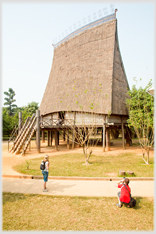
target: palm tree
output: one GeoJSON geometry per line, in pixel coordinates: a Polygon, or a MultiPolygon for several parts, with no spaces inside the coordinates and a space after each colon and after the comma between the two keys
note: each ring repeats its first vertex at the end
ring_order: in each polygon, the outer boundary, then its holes
{"type": "Polygon", "coordinates": [[[14,99],[15,93],[13,89],[11,88],[10,87],[7,93],[5,90],[4,94],[8,96],[3,99],[7,101],[3,104],[6,106],[8,106],[7,109],[9,113],[10,117],[11,116],[14,114],[14,111],[13,111],[16,106],[17,108],[17,105],[16,104],[12,104],[17,100],[14,99]]]}

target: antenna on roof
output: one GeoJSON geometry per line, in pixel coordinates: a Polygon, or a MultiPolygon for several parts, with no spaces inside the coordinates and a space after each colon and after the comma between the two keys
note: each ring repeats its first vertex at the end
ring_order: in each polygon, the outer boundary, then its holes
{"type": "Polygon", "coordinates": [[[89,14],[89,16],[84,18],[76,23],[74,23],[70,28],[69,26],[69,30],[65,30],[65,32],[60,35],[62,36],[59,36],[59,39],[57,38],[56,37],[53,41],[54,48],[55,48],[61,43],[65,41],[70,38],[70,37],[75,35],[77,29],[79,31],[76,33],[79,33],[84,30],[83,27],[86,26],[86,28],[90,28],[90,26],[93,26],[97,25],[97,23],[106,22],[112,19],[116,18],[116,13],[118,10],[114,8],[114,5],[112,4],[110,5],[111,11],[111,15],[108,15],[107,8],[103,8],[103,12],[102,10],[100,10],[96,13],[95,11],[92,16],[92,18],[89,14]],[[107,18],[106,16],[107,14],[107,18]],[[91,24],[92,21],[92,25],[91,24]],[[69,36],[68,34],[69,32],[69,36]]]}
{"type": "Polygon", "coordinates": [[[115,16],[116,18],[116,13],[118,10],[119,9],[115,9],[115,16]]]}

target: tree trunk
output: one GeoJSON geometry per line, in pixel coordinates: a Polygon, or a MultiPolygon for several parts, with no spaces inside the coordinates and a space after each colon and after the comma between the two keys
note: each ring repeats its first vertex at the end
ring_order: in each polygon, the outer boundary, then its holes
{"type": "Polygon", "coordinates": [[[88,165],[89,164],[89,160],[87,156],[85,159],[85,164],[88,165]]]}
{"type": "Polygon", "coordinates": [[[143,159],[146,164],[149,164],[149,145],[147,148],[143,149],[143,159]],[[147,160],[145,159],[145,155],[147,155],[147,160]]]}
{"type": "Polygon", "coordinates": [[[85,165],[88,165],[89,163],[89,157],[87,157],[87,149],[85,143],[83,146],[83,151],[85,158],[85,165]]]}
{"type": "Polygon", "coordinates": [[[147,148],[147,164],[149,164],[149,145],[147,148]]]}

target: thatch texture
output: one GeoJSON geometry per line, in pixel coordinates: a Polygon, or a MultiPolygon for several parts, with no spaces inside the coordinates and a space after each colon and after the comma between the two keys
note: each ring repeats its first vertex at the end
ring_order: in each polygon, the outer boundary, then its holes
{"type": "Polygon", "coordinates": [[[46,88],[40,107],[40,111],[41,115],[62,111],[76,111],[93,112],[103,114],[111,114],[127,115],[128,113],[124,103],[125,101],[128,85],[122,62],[118,45],[116,19],[110,21],[94,27],[87,30],[70,39],[63,43],[54,50],[54,54],[52,67],[46,88]]]}

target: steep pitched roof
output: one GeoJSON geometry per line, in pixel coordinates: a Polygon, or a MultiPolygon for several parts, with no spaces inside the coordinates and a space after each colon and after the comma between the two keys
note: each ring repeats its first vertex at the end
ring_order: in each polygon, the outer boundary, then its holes
{"type": "Polygon", "coordinates": [[[107,22],[103,22],[102,24],[89,28],[64,42],[56,48],[55,47],[52,67],[47,85],[41,103],[40,108],[41,115],[45,115],[50,113],[62,111],[77,111],[92,112],[104,114],[114,114],[125,115],[129,114],[125,105],[125,100],[128,87],[129,88],[120,53],[117,35],[117,20],[114,19],[107,22]]]}

